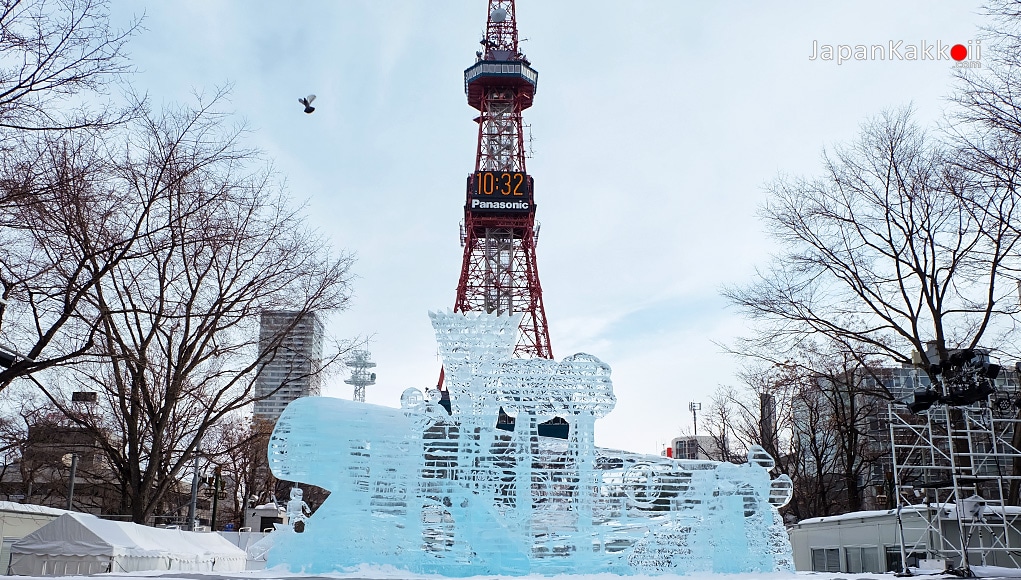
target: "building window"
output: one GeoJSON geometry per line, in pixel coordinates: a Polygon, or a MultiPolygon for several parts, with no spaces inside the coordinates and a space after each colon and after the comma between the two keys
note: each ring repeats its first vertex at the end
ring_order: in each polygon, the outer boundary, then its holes
{"type": "MultiPolygon", "coordinates": [[[[900,548],[897,546],[886,547],[886,572],[902,572],[903,567],[901,561],[900,548]]],[[[920,560],[926,558],[925,553],[909,552],[907,555],[907,566],[917,568],[920,560]]]]}
{"type": "Polygon", "coordinates": [[[812,570],[820,572],[840,572],[839,550],[836,548],[812,548],[812,570]]]}
{"type": "Polygon", "coordinates": [[[883,573],[880,567],[878,549],[877,547],[859,547],[845,547],[845,559],[848,573],[883,573]]]}

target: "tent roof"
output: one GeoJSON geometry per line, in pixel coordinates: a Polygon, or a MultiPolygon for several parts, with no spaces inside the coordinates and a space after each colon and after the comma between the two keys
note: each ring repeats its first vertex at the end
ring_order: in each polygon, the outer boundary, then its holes
{"type": "Polygon", "coordinates": [[[11,550],[13,554],[30,554],[98,556],[174,557],[188,560],[229,557],[246,558],[244,552],[216,533],[201,533],[153,528],[131,523],[104,520],[92,515],[74,512],[68,512],[12,545],[11,550]]]}
{"type": "Polygon", "coordinates": [[[7,501],[0,501],[0,511],[5,512],[24,513],[48,515],[56,517],[68,512],[67,510],[32,504],[24,504],[7,501]]]}

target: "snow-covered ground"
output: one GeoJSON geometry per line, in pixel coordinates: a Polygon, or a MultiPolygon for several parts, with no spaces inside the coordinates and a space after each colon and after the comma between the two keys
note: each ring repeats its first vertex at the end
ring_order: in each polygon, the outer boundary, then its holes
{"type": "MultiPolygon", "coordinates": [[[[101,574],[87,578],[109,577],[119,580],[145,579],[220,580],[326,579],[377,580],[438,580],[442,576],[414,574],[388,567],[364,566],[348,572],[320,575],[310,575],[279,570],[263,570],[226,574],[195,572],[175,572],[161,571],[101,574]]],[[[842,573],[796,572],[792,573],[757,573],[726,575],[703,574],[686,576],[668,575],[623,577],[611,574],[544,576],[539,575],[525,576],[477,576],[470,580],[710,580],[893,580],[893,574],[842,573]]],[[[1021,569],[975,566],[972,571],[980,578],[1021,578],[1021,569]]],[[[30,580],[36,577],[20,576],[0,576],[1,580],[30,580]]],[[[933,575],[929,578],[954,578],[946,575],[933,575]]]]}

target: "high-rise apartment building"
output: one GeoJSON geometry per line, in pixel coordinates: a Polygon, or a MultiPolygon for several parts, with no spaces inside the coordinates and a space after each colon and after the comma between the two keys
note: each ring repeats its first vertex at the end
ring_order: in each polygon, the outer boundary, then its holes
{"type": "Polygon", "coordinates": [[[287,404],[299,397],[320,395],[320,379],[316,372],[321,364],[323,327],[315,313],[301,313],[282,311],[266,311],[261,314],[259,345],[260,351],[265,351],[277,343],[277,349],[260,368],[256,381],[255,394],[259,400],[254,403],[254,420],[275,423],[287,404]]]}

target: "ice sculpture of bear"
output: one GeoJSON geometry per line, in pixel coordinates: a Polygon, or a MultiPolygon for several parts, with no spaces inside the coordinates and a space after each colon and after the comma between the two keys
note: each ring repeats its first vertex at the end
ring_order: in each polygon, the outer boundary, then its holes
{"type": "Polygon", "coordinates": [[[519,317],[457,312],[430,313],[445,370],[451,413],[441,407],[437,391],[405,390],[400,410],[333,398],[301,398],[288,405],[270,438],[270,467],[277,478],[321,486],[332,494],[306,523],[304,534],[281,529],[269,554],[269,565],[285,564],[294,572],[318,573],[344,570],[363,563],[389,565],[415,572],[458,576],[612,572],[618,574],[770,572],[793,569],[790,544],[776,509],[791,498],[791,481],[785,475],[770,481],[773,459],[760,448],[752,447],[747,464],[678,460],[598,448],[593,443],[594,420],[612,411],[615,403],[608,366],[589,354],[576,354],[560,361],[512,358],[519,317]],[[541,437],[539,425],[556,417],[567,424],[566,438],[541,437]],[[496,427],[501,410],[514,418],[512,431],[496,427]]]}

